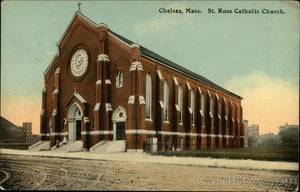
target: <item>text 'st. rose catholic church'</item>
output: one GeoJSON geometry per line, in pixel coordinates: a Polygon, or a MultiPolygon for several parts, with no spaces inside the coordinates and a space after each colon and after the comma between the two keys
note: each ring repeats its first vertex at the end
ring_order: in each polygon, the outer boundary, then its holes
{"type": "Polygon", "coordinates": [[[58,44],[58,52],[44,73],[44,87],[42,93],[42,105],[40,130],[41,134],[41,141],[30,148],[40,150],[50,149],[55,150],[63,149],[67,151],[97,150],[97,148],[105,148],[114,151],[146,151],[148,146],[155,151],[237,147],[244,147],[244,133],[242,119],[241,97],[225,89],[203,77],[123,37],[110,29],[104,24],[96,24],[79,11],[77,11],[58,44]]]}

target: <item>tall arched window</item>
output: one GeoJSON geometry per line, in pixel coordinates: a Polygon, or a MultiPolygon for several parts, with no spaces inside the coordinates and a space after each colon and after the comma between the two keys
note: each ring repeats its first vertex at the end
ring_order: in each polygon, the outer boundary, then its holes
{"type": "Polygon", "coordinates": [[[116,88],[120,88],[123,87],[123,75],[122,70],[118,70],[116,78],[116,88]]]}
{"type": "Polygon", "coordinates": [[[169,95],[169,88],[167,82],[168,81],[164,81],[163,90],[163,97],[164,109],[163,113],[164,121],[168,121],[168,111],[169,95]]]}
{"type": "Polygon", "coordinates": [[[178,100],[179,114],[179,122],[182,122],[182,89],[181,85],[179,85],[178,90],[178,100]]]}
{"type": "Polygon", "coordinates": [[[192,120],[192,124],[196,123],[195,122],[195,95],[194,90],[191,90],[191,106],[192,120]]]}
{"type": "Polygon", "coordinates": [[[151,75],[148,73],[147,72],[146,79],[146,83],[145,92],[146,106],[145,115],[146,119],[151,119],[151,111],[152,95],[152,88],[151,75]]]}
{"type": "Polygon", "coordinates": [[[204,126],[205,124],[204,116],[205,114],[205,106],[206,108],[205,103],[206,103],[205,98],[205,96],[202,92],[201,94],[201,111],[200,109],[201,117],[202,117],[201,120],[201,126],[204,126]]]}

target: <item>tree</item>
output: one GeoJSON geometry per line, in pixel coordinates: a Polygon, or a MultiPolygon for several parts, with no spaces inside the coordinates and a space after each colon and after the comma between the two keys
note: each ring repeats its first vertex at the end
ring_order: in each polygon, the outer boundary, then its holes
{"type": "Polygon", "coordinates": [[[298,145],[299,141],[299,128],[295,127],[291,127],[289,128],[288,128],[280,130],[279,135],[278,133],[279,137],[280,144],[297,145],[298,145]]]}

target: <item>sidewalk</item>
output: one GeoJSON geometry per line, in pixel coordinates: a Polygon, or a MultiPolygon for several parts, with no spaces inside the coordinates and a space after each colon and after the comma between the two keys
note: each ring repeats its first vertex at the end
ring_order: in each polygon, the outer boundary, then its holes
{"type": "Polygon", "coordinates": [[[216,159],[210,158],[188,157],[180,157],[154,156],[144,153],[133,152],[121,153],[112,153],[108,154],[92,152],[83,152],[65,153],[49,151],[38,151],[20,150],[4,149],[0,149],[0,157],[1,159],[1,154],[20,155],[38,156],[66,158],[85,159],[101,160],[114,161],[137,162],[157,163],[166,164],[186,165],[195,166],[226,168],[248,169],[255,170],[262,170],[285,171],[299,171],[299,164],[295,162],[288,162],[268,161],[248,160],[216,159]]]}

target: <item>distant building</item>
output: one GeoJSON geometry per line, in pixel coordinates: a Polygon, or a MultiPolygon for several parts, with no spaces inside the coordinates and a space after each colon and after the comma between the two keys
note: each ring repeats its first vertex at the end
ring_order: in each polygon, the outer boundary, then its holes
{"type": "Polygon", "coordinates": [[[31,144],[36,142],[40,140],[40,137],[37,135],[32,135],[32,123],[30,122],[25,122],[24,121],[23,126],[18,126],[1,116],[0,117],[0,143],[26,143],[31,144]]]}
{"type": "Polygon", "coordinates": [[[243,124],[245,137],[244,142],[244,147],[248,147],[248,120],[243,120],[243,124]]]}
{"type": "Polygon", "coordinates": [[[247,130],[247,137],[248,135],[247,139],[248,145],[250,147],[258,146],[259,144],[259,125],[257,124],[251,124],[253,125],[248,125],[247,130]]]}
{"type": "Polygon", "coordinates": [[[26,133],[26,135],[32,135],[32,123],[30,122],[23,122],[23,126],[24,130],[26,133]]]}

